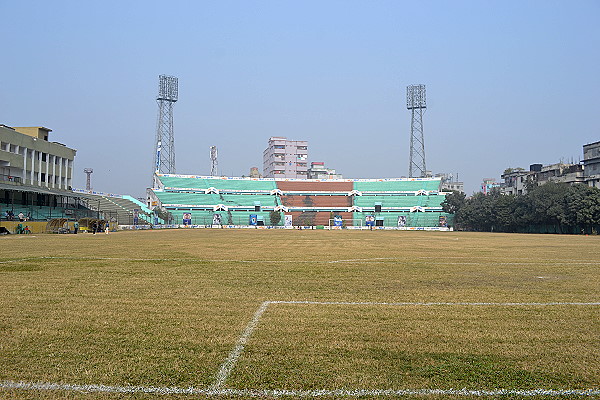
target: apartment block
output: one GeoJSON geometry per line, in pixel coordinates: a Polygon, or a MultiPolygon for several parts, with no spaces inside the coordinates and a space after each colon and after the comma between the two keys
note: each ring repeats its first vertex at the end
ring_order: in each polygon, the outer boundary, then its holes
{"type": "Polygon", "coordinates": [[[284,137],[270,137],[266,148],[263,153],[263,176],[266,178],[284,178],[307,179],[308,175],[308,141],[289,140],[284,137]]]}

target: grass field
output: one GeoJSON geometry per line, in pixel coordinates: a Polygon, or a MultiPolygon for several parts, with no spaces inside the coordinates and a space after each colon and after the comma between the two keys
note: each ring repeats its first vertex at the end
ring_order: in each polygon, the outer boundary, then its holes
{"type": "Polygon", "coordinates": [[[233,398],[261,397],[306,398],[463,398],[600,398],[600,236],[485,234],[454,232],[244,230],[172,230],[70,235],[7,236],[0,239],[0,398],[68,399],[233,398]]]}

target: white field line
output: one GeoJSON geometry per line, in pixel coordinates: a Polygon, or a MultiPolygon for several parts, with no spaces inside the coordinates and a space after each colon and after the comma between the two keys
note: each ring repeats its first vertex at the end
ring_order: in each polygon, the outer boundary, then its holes
{"type": "Polygon", "coordinates": [[[504,302],[461,302],[336,302],[314,301],[266,301],[261,304],[237,341],[235,346],[225,361],[221,366],[214,383],[209,389],[170,387],[121,386],[93,385],[81,385],[50,383],[38,383],[7,381],[0,381],[0,388],[9,389],[40,390],[56,390],[86,392],[178,394],[200,394],[210,396],[224,395],[246,397],[279,397],[283,396],[302,397],[310,397],[333,396],[341,397],[384,396],[446,395],[483,397],[492,396],[506,396],[510,395],[527,397],[540,396],[600,396],[600,389],[542,389],[520,390],[503,389],[485,390],[457,389],[410,389],[396,390],[392,389],[322,390],[262,390],[240,389],[223,389],[222,387],[230,375],[242,353],[248,340],[258,325],[260,319],[270,304],[342,305],[375,306],[536,306],[600,306],[600,302],[549,302],[545,303],[537,302],[504,302]]]}
{"type": "MultiPolygon", "coordinates": [[[[187,258],[143,258],[121,257],[70,256],[42,256],[38,257],[28,257],[5,260],[0,261],[0,264],[16,263],[21,262],[39,260],[59,260],[100,261],[104,260],[111,261],[177,261],[217,263],[221,262],[242,263],[287,263],[298,264],[365,263],[378,263],[390,261],[406,261],[406,259],[397,257],[389,258],[364,258],[333,260],[251,260],[229,259],[209,259],[187,258]]],[[[493,260],[486,259],[479,261],[453,262],[437,261],[435,265],[535,265],[538,263],[534,260],[530,261],[498,262],[493,260]]],[[[600,261],[586,260],[569,260],[567,261],[545,262],[545,265],[580,265],[581,263],[592,264],[600,264],[600,261]]],[[[425,262],[431,259],[430,257],[419,257],[410,261],[410,263],[414,263],[425,262]]]]}
{"type": "Polygon", "coordinates": [[[89,392],[116,393],[146,393],[166,395],[171,394],[182,394],[216,396],[263,397],[280,397],[284,396],[297,397],[320,397],[324,396],[347,397],[376,396],[388,397],[407,396],[430,396],[443,395],[487,397],[492,396],[521,396],[525,397],[544,396],[570,396],[587,397],[600,395],[600,389],[541,389],[519,390],[498,389],[492,390],[452,389],[405,389],[401,390],[387,389],[359,390],[258,390],[236,389],[203,389],[191,387],[186,388],[174,387],[117,386],[99,385],[80,385],[49,383],[39,382],[35,383],[4,381],[0,383],[0,388],[7,389],[89,392]]]}
{"type": "Polygon", "coordinates": [[[329,301],[270,301],[269,304],[296,304],[319,305],[347,305],[366,306],[370,305],[379,306],[500,306],[504,307],[511,306],[600,306],[600,302],[351,302],[329,301]]]}
{"type": "Polygon", "coordinates": [[[484,302],[470,303],[466,302],[462,303],[442,302],[331,302],[309,301],[264,301],[254,315],[251,321],[249,322],[240,338],[226,360],[222,365],[217,375],[216,381],[210,388],[215,391],[220,390],[231,373],[243,351],[246,343],[257,326],[262,315],[270,304],[295,304],[318,305],[342,305],[365,306],[500,306],[504,307],[511,306],[594,306],[600,306],[600,302],[585,303],[581,302],[562,302],[540,303],[535,302],[527,303],[516,303],[512,302],[502,303],[484,302]]]}
{"type": "Polygon", "coordinates": [[[270,301],[264,301],[258,309],[238,340],[234,348],[230,353],[228,357],[221,366],[214,384],[212,385],[211,389],[215,390],[219,390],[223,385],[233,369],[244,349],[245,345],[252,333],[256,328],[261,317],[269,305],[270,301]]]}

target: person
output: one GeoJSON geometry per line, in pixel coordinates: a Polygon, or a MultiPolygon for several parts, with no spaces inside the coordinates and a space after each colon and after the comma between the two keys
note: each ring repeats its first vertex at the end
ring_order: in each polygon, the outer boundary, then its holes
{"type": "Polygon", "coordinates": [[[18,217],[20,222],[23,222],[25,219],[25,215],[21,212],[19,212],[18,217]]]}
{"type": "Polygon", "coordinates": [[[8,222],[10,219],[10,214],[8,210],[6,210],[5,213],[5,218],[8,222]]]}
{"type": "Polygon", "coordinates": [[[109,234],[109,230],[110,226],[109,228],[109,224],[110,223],[106,222],[105,227],[105,234],[109,234]]]}
{"type": "Polygon", "coordinates": [[[24,233],[27,234],[31,234],[31,232],[28,226],[25,226],[25,228],[24,233]]]}
{"type": "Polygon", "coordinates": [[[92,232],[95,236],[97,228],[97,223],[95,222],[93,222],[91,228],[92,228],[92,232]]]}
{"type": "Polygon", "coordinates": [[[78,221],[75,221],[74,224],[74,234],[77,234],[79,229],[79,225],[78,221]]]}

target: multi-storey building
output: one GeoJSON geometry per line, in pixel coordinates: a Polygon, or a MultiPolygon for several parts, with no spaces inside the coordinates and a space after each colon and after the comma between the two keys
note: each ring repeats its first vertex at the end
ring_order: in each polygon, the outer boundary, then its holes
{"type": "Polygon", "coordinates": [[[498,188],[501,186],[499,182],[498,184],[494,178],[484,178],[481,187],[481,192],[486,195],[491,193],[494,188],[498,188]]]}
{"type": "Polygon", "coordinates": [[[527,188],[532,181],[534,172],[534,170],[541,171],[541,164],[534,164],[530,166],[530,172],[520,167],[516,168],[507,168],[501,176],[504,181],[501,189],[503,194],[520,195],[527,192],[527,188]]]}
{"type": "Polygon", "coordinates": [[[325,163],[323,162],[311,162],[311,166],[308,172],[308,179],[343,179],[343,176],[341,174],[337,174],[335,169],[326,168],[325,163]]]}
{"type": "Polygon", "coordinates": [[[271,137],[268,142],[268,146],[263,153],[263,176],[267,178],[291,178],[306,179],[308,176],[308,146],[307,141],[301,141],[289,140],[284,137],[271,137]]]}
{"type": "Polygon", "coordinates": [[[501,176],[504,181],[502,188],[502,193],[516,195],[525,194],[530,186],[537,185],[542,185],[548,182],[552,182],[572,184],[584,182],[584,170],[582,164],[559,163],[549,165],[535,164],[530,165],[529,171],[519,168],[508,168],[501,176]]]}
{"type": "Polygon", "coordinates": [[[0,124],[0,181],[36,186],[40,186],[55,189],[70,189],[72,182],[72,169],[76,150],[67,147],[61,143],[48,141],[50,129],[43,127],[10,127],[0,124]]]}
{"type": "Polygon", "coordinates": [[[448,192],[455,191],[462,193],[464,193],[464,182],[458,181],[458,172],[456,175],[444,173],[440,173],[435,175],[436,178],[441,178],[441,182],[440,189],[442,191],[448,192]]]}
{"type": "Polygon", "coordinates": [[[584,177],[585,181],[589,186],[596,187],[600,188],[600,141],[592,143],[583,146],[584,160],[583,159],[584,171],[584,177]]]}

